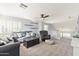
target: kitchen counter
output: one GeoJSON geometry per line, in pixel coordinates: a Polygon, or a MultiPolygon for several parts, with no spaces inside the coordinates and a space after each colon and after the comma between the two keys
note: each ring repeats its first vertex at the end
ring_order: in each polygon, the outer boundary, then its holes
{"type": "Polygon", "coordinates": [[[79,56],[79,38],[73,37],[71,43],[72,48],[73,46],[73,56],[79,56]]]}
{"type": "Polygon", "coordinates": [[[79,47],[79,38],[72,38],[71,45],[71,46],[75,47],[79,47]]]}

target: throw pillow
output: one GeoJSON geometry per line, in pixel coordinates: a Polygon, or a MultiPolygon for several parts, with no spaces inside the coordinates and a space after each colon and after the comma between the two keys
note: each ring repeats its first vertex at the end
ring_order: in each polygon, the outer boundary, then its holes
{"type": "Polygon", "coordinates": [[[6,43],[9,43],[9,39],[8,41],[7,37],[0,37],[0,39],[6,43]]]}
{"type": "Polygon", "coordinates": [[[31,33],[26,33],[26,37],[31,37],[30,34],[31,33]]]}
{"type": "Polygon", "coordinates": [[[17,35],[19,38],[22,37],[21,33],[17,33],[17,35]]]}

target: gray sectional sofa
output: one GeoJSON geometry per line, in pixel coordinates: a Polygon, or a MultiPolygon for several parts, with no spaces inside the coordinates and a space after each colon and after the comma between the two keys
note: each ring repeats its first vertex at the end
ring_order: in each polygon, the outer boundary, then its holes
{"type": "Polygon", "coordinates": [[[0,56],[19,56],[20,52],[20,43],[18,42],[11,42],[5,45],[0,46],[0,56]]]}

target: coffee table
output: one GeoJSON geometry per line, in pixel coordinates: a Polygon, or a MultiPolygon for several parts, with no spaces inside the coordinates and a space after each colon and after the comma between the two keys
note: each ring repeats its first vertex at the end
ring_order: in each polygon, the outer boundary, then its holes
{"type": "Polygon", "coordinates": [[[35,37],[29,37],[31,38],[27,38],[24,40],[24,44],[23,45],[28,48],[38,44],[40,43],[39,38],[35,37]]]}

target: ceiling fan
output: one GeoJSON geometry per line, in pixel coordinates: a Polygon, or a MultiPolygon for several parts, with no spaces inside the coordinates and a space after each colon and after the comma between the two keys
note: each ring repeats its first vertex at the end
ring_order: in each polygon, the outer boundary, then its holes
{"type": "Polygon", "coordinates": [[[49,15],[41,14],[41,18],[45,18],[49,17],[49,15]]]}
{"type": "Polygon", "coordinates": [[[43,20],[41,21],[46,20],[48,19],[45,19],[51,16],[43,13],[38,16],[40,17],[36,17],[32,18],[37,22],[37,19],[41,19],[39,21],[43,20]]]}

